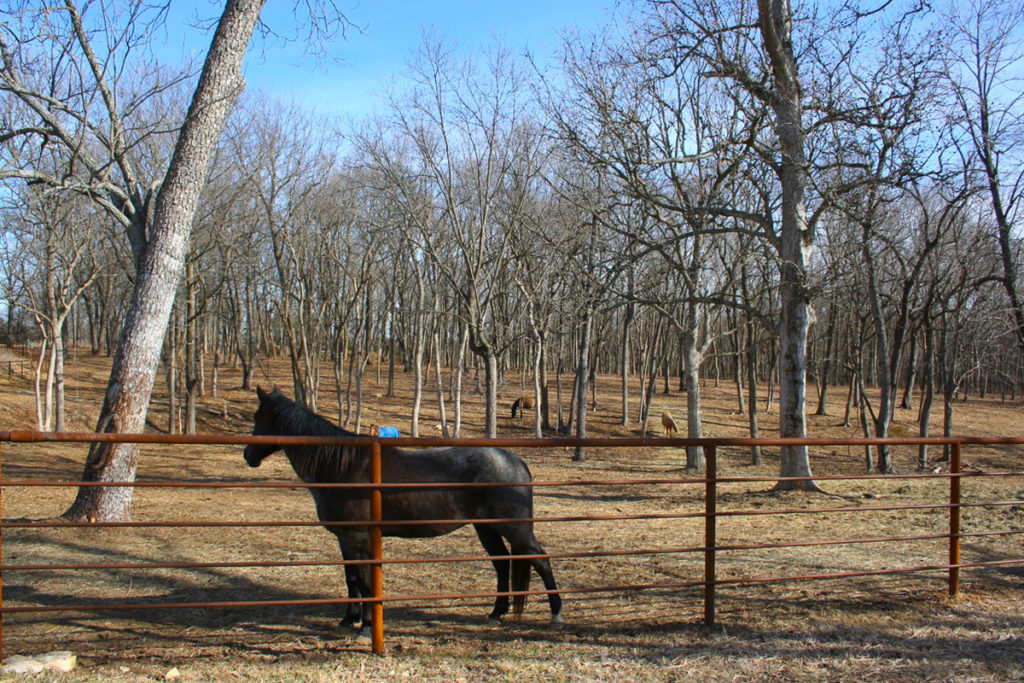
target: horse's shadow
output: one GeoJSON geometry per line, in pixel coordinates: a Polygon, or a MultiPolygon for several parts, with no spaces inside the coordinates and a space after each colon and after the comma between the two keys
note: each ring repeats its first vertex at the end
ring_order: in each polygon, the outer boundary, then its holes
{"type": "MultiPolygon", "coordinates": [[[[93,659],[116,659],[120,651],[144,641],[150,650],[179,650],[184,646],[199,650],[225,646],[254,655],[274,656],[303,649],[303,642],[313,639],[316,649],[367,651],[367,645],[350,629],[335,630],[345,610],[345,594],[342,567],[322,567],[322,583],[281,586],[231,567],[86,569],[80,570],[17,570],[4,572],[4,599],[7,607],[38,607],[50,611],[9,613],[5,619],[8,651],[39,652],[55,649],[51,633],[74,634],[62,639],[61,647],[91,650],[93,659]],[[224,602],[285,603],[295,601],[306,604],[231,606],[224,602]],[[89,610],[51,611],[76,606],[89,610]]],[[[116,549],[85,543],[79,529],[15,528],[4,533],[6,563],[46,564],[35,558],[47,558],[48,563],[127,565],[177,561],[133,542],[131,549],[116,549]]],[[[520,624],[509,619],[498,628],[486,618],[490,607],[486,600],[460,601],[456,610],[441,605],[437,610],[407,605],[385,607],[385,629],[389,636],[425,637],[432,626],[446,632],[465,632],[468,638],[506,640],[510,628],[521,634],[544,631],[536,627],[547,621],[539,610],[520,624]]],[[[324,560],[337,560],[329,542],[324,545],[324,560]]]]}
{"type": "MultiPolygon", "coordinates": [[[[330,579],[315,585],[277,587],[229,568],[198,568],[170,571],[155,578],[139,570],[96,570],[97,577],[123,587],[146,580],[149,596],[131,602],[152,603],[155,608],[124,611],[7,614],[5,634],[9,651],[32,652],[55,649],[54,637],[61,637],[60,647],[80,651],[96,662],[122,661],[144,651],[148,657],[201,658],[229,650],[235,655],[265,659],[326,656],[368,652],[370,647],[351,631],[335,632],[334,627],[343,610],[341,605],[319,604],[200,608],[206,602],[315,600],[344,595],[339,571],[323,568],[330,579]],[[171,602],[188,602],[198,606],[177,609],[154,606],[171,602]]],[[[446,642],[464,642],[483,650],[515,640],[571,644],[584,642],[622,652],[624,657],[633,657],[642,643],[646,657],[674,659],[706,654],[709,638],[727,628],[730,638],[724,642],[746,643],[752,656],[759,651],[810,659],[856,652],[866,644],[913,664],[948,656],[956,649],[929,638],[906,640],[891,629],[864,621],[864,615],[875,612],[888,618],[893,608],[893,600],[863,596],[852,600],[829,596],[802,598],[796,608],[817,623],[810,615],[841,611],[859,615],[857,622],[836,626],[823,625],[796,633],[767,625],[785,600],[776,595],[745,591],[741,597],[721,595],[718,627],[710,631],[699,622],[699,598],[696,594],[653,590],[642,593],[661,606],[658,616],[637,614],[632,618],[609,618],[607,601],[579,597],[568,604],[568,623],[560,628],[549,628],[544,610],[529,609],[521,622],[510,619],[497,626],[485,618],[490,602],[480,598],[434,607],[400,603],[384,608],[385,647],[408,650],[446,642]],[[758,628],[744,623],[751,613],[762,615],[758,628]],[[650,634],[662,634],[662,644],[650,643],[650,634]]],[[[59,540],[41,530],[19,529],[7,533],[9,552],[18,553],[19,540],[35,543],[34,554],[58,557],[73,554],[104,563],[142,563],[169,560],[154,550],[108,552],[75,540],[59,540]]],[[[35,572],[4,572],[6,605],[56,607],[86,603],[113,608],[128,600],[121,594],[87,600],[56,588],[57,584],[28,582],[35,572]]],[[[998,642],[993,639],[972,644],[972,659],[1000,661],[1020,657],[1013,639],[998,642]]],[[[902,609],[919,609],[924,623],[931,619],[962,622],[965,628],[986,628],[973,617],[944,611],[936,618],[934,602],[925,596],[918,605],[904,604],[902,609]]],[[[1009,586],[1019,586],[1019,568],[999,572],[1009,586]]],[[[1011,617],[1018,631],[1024,624],[1020,617],[1011,617]]]]}

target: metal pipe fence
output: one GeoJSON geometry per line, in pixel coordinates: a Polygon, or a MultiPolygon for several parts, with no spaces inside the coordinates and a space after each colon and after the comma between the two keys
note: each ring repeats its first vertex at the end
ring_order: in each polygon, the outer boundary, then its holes
{"type": "Polygon", "coordinates": [[[16,360],[8,360],[0,361],[0,367],[6,366],[6,373],[8,380],[12,380],[16,374],[20,377],[29,377],[26,371],[29,361],[22,359],[18,359],[16,360]],[[16,366],[18,370],[14,370],[16,366]]]}
{"type": "MultiPolygon", "coordinates": [[[[383,606],[387,603],[493,598],[503,595],[547,595],[547,590],[389,595],[382,589],[385,566],[434,562],[462,563],[491,561],[487,554],[452,557],[385,557],[382,544],[381,495],[385,490],[508,486],[494,483],[429,483],[391,484],[381,482],[381,444],[402,446],[473,445],[536,448],[588,446],[613,448],[700,447],[705,451],[705,476],[610,479],[540,480],[527,484],[535,488],[676,485],[702,488],[704,509],[688,512],[600,515],[551,515],[515,520],[539,523],[635,522],[639,521],[703,519],[703,545],[648,548],[622,548],[507,556],[511,559],[582,559],[687,554],[702,558],[703,579],[560,588],[562,594],[615,593],[624,591],[702,589],[704,624],[715,624],[718,587],[904,574],[916,572],[947,572],[947,593],[955,597],[960,591],[960,569],[1024,565],[1024,556],[966,563],[961,560],[962,539],[1020,535],[1024,529],[962,531],[962,510],[977,507],[1013,508],[1024,504],[1024,500],[963,501],[962,481],[974,477],[1024,477],[1024,471],[963,472],[961,448],[965,445],[1024,445],[1024,438],[979,437],[833,438],[723,438],[473,439],[346,437],[281,437],[238,435],[200,435],[49,433],[26,431],[0,431],[0,442],[95,442],[176,444],[353,445],[368,447],[371,460],[370,483],[309,484],[295,481],[150,481],[94,482],[3,479],[0,456],[0,487],[50,487],[117,486],[141,488],[237,489],[332,488],[371,491],[371,521],[328,522],[292,520],[228,520],[93,522],[10,520],[0,521],[0,557],[5,529],[116,528],[214,528],[340,526],[368,527],[371,535],[371,560],[278,561],[23,563],[0,561],[0,653],[2,657],[4,615],[18,613],[237,608],[295,605],[343,605],[354,602],[371,602],[373,613],[372,650],[379,654],[384,653],[383,606]],[[93,570],[225,569],[369,565],[372,595],[368,600],[345,598],[187,602],[140,601],[117,603],[4,606],[3,601],[3,576],[12,572],[93,570]],[[719,476],[719,449],[724,446],[865,446],[878,445],[951,445],[948,472],[814,476],[801,478],[719,476]],[[948,561],[895,568],[720,578],[717,571],[719,554],[725,552],[937,540],[947,540],[948,561]],[[948,497],[939,502],[892,505],[837,505],[765,510],[750,508],[719,510],[719,491],[722,484],[792,481],[849,481],[855,480],[948,480],[948,497]],[[856,514],[881,511],[944,511],[948,520],[941,532],[895,536],[873,536],[824,540],[718,544],[718,530],[720,519],[773,515],[856,514]]],[[[514,520],[491,519],[462,519],[454,520],[389,520],[386,524],[492,524],[514,520]]]]}

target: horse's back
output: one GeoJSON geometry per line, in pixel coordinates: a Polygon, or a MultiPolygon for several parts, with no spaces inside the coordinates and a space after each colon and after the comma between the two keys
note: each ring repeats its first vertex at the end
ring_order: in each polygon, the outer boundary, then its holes
{"type": "MultiPolygon", "coordinates": [[[[457,486],[447,487],[401,488],[385,491],[383,498],[384,518],[392,520],[415,519],[455,520],[493,518],[522,518],[532,516],[532,487],[523,485],[531,482],[530,471],[519,457],[503,449],[488,447],[451,447],[406,451],[394,450],[382,458],[382,478],[385,483],[433,484],[452,483],[457,486]],[[492,484],[507,484],[507,486],[458,486],[458,484],[492,484]]],[[[384,526],[384,534],[394,536],[433,536],[449,533],[461,524],[384,526]]]]}
{"type": "Polygon", "coordinates": [[[521,458],[507,450],[495,447],[442,447],[418,450],[402,450],[396,449],[382,460],[382,475],[385,481],[396,483],[412,482],[501,483],[517,484],[531,482],[532,478],[528,468],[521,458]]]}

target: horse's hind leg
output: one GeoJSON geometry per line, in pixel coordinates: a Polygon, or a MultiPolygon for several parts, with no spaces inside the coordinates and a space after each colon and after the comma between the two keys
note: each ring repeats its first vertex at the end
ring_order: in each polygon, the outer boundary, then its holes
{"type": "MultiPolygon", "coordinates": [[[[531,565],[541,578],[547,592],[548,600],[551,612],[551,624],[560,624],[564,621],[561,616],[562,600],[559,594],[549,559],[545,557],[537,557],[529,560],[531,565]]],[[[509,541],[512,555],[546,555],[544,550],[530,530],[523,528],[510,536],[509,541]]]]}
{"type": "Polygon", "coordinates": [[[498,621],[508,612],[510,600],[507,594],[509,588],[510,562],[507,558],[508,550],[500,534],[493,529],[490,525],[481,523],[473,525],[480,541],[486,551],[492,558],[492,563],[497,575],[497,593],[502,594],[496,597],[494,608],[489,618],[494,621],[498,621]]]}

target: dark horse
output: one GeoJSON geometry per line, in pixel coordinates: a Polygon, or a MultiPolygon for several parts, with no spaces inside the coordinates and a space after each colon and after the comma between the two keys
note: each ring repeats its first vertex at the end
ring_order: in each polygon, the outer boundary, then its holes
{"type": "MultiPolygon", "coordinates": [[[[447,534],[465,525],[462,519],[494,519],[503,521],[492,523],[474,523],[474,528],[497,573],[497,593],[506,593],[512,591],[528,590],[531,566],[538,572],[547,590],[553,623],[561,623],[561,602],[548,558],[508,559],[508,555],[544,555],[544,551],[533,534],[532,487],[519,485],[533,480],[523,460],[508,451],[490,447],[454,447],[404,451],[384,444],[381,449],[383,483],[448,482],[459,483],[484,482],[508,483],[498,487],[406,488],[382,491],[382,519],[386,521],[419,520],[447,520],[431,524],[383,524],[383,536],[407,537],[432,537],[447,534]]],[[[369,483],[370,456],[368,447],[348,446],[283,446],[284,451],[298,476],[306,483],[369,483]]],[[[270,393],[258,387],[259,407],[255,414],[253,435],[355,436],[301,406],[274,388],[270,393]]],[[[310,488],[320,522],[370,520],[369,490],[341,488],[310,488]]],[[[326,526],[337,537],[344,561],[371,559],[368,527],[326,526]]],[[[370,597],[370,571],[366,564],[344,565],[349,598],[370,597]]],[[[351,602],[338,628],[361,622],[360,637],[370,634],[371,604],[351,602]]],[[[281,446],[248,445],[243,454],[247,463],[254,468],[281,446]]],[[[498,595],[490,619],[498,620],[509,611],[509,595],[498,595]]],[[[525,603],[524,594],[513,598],[513,613],[519,616],[525,603]]]]}

